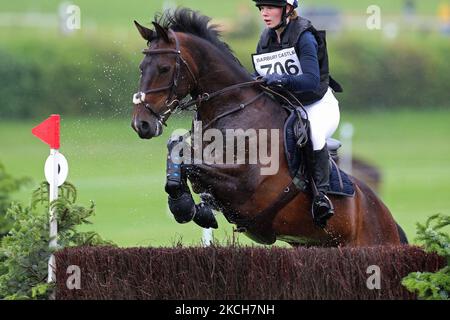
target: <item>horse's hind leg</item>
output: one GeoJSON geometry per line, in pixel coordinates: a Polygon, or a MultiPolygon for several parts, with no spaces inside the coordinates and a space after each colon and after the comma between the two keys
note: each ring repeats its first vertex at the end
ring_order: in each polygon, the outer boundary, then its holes
{"type": "Polygon", "coordinates": [[[357,205],[358,209],[357,215],[358,219],[356,234],[353,245],[362,246],[387,245],[397,245],[401,243],[401,237],[396,223],[389,210],[385,205],[369,187],[359,180],[355,179],[356,194],[355,199],[358,203],[357,205]]]}

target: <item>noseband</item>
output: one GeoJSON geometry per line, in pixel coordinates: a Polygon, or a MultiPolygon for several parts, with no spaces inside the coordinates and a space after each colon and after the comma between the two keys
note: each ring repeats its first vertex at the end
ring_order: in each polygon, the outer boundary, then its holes
{"type": "Polygon", "coordinates": [[[196,86],[197,86],[197,81],[191,69],[185,59],[181,56],[181,52],[178,38],[173,30],[169,30],[175,39],[176,49],[144,49],[142,52],[146,55],[155,55],[172,54],[176,56],[175,69],[170,84],[164,87],[150,89],[144,92],[138,92],[133,97],[133,104],[137,105],[144,104],[145,108],[156,117],[161,125],[166,125],[166,123],[168,116],[177,110],[180,105],[180,100],[177,96],[177,90],[179,82],[181,62],[185,65],[196,86]],[[148,95],[165,91],[170,90],[169,94],[166,100],[165,105],[168,109],[160,113],[155,112],[145,100],[148,95]]]}

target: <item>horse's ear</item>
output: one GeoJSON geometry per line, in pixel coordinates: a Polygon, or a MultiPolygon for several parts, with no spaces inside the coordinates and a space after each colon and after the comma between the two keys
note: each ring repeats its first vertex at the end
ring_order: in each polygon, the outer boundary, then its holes
{"type": "Polygon", "coordinates": [[[152,30],[145,27],[141,25],[136,21],[134,19],[134,23],[139,32],[144,39],[150,42],[152,41],[152,40],[155,36],[155,32],[152,30]]]}
{"type": "Polygon", "coordinates": [[[157,34],[159,38],[162,38],[165,42],[170,43],[169,34],[168,36],[168,31],[159,24],[156,22],[152,22],[152,23],[154,26],[157,34]]]}

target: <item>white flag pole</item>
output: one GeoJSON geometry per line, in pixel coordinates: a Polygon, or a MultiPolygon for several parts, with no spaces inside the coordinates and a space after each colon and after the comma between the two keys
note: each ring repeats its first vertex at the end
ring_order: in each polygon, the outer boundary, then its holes
{"type": "MultiPolygon", "coordinates": [[[[49,183],[49,203],[59,198],[58,197],[58,158],[59,150],[55,149],[51,149],[50,154],[52,161],[52,176],[49,183]]],[[[57,234],[58,230],[57,219],[57,214],[55,209],[50,208],[49,216],[50,230],[50,240],[49,245],[50,249],[57,249],[57,234]]],[[[55,273],[56,267],[54,255],[52,254],[49,260],[48,267],[48,282],[56,282],[56,275],[55,273]]]]}
{"type": "MultiPolygon", "coordinates": [[[[44,170],[46,179],[49,184],[49,203],[59,198],[58,197],[58,187],[64,183],[68,173],[68,166],[67,161],[63,155],[59,153],[60,143],[60,115],[55,114],[37,126],[32,129],[32,134],[50,146],[50,155],[46,161],[44,170]]],[[[55,209],[49,209],[49,234],[50,238],[49,245],[49,249],[56,250],[58,245],[57,240],[58,225],[57,224],[57,213],[55,209]]],[[[48,283],[52,282],[56,282],[56,264],[54,255],[51,255],[48,262],[48,283]]]]}

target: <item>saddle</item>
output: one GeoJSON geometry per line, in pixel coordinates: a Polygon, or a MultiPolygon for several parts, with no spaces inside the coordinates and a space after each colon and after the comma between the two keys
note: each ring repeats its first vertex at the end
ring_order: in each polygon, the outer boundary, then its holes
{"type": "MultiPolygon", "coordinates": [[[[303,160],[303,153],[301,149],[308,146],[298,146],[302,145],[305,140],[304,134],[309,132],[308,128],[301,130],[297,129],[302,125],[308,127],[308,121],[305,119],[299,119],[300,114],[299,110],[292,110],[286,121],[284,128],[285,154],[288,164],[290,174],[293,179],[297,178],[297,180],[304,181],[299,187],[299,189],[303,190],[307,189],[309,182],[307,178],[306,166],[303,160]],[[299,143],[299,140],[303,142],[299,143]]],[[[338,149],[342,146],[341,142],[335,139],[327,139],[327,145],[330,156],[330,190],[328,194],[347,197],[353,197],[355,193],[354,186],[348,175],[338,167],[336,163],[338,160],[338,149]]]]}

